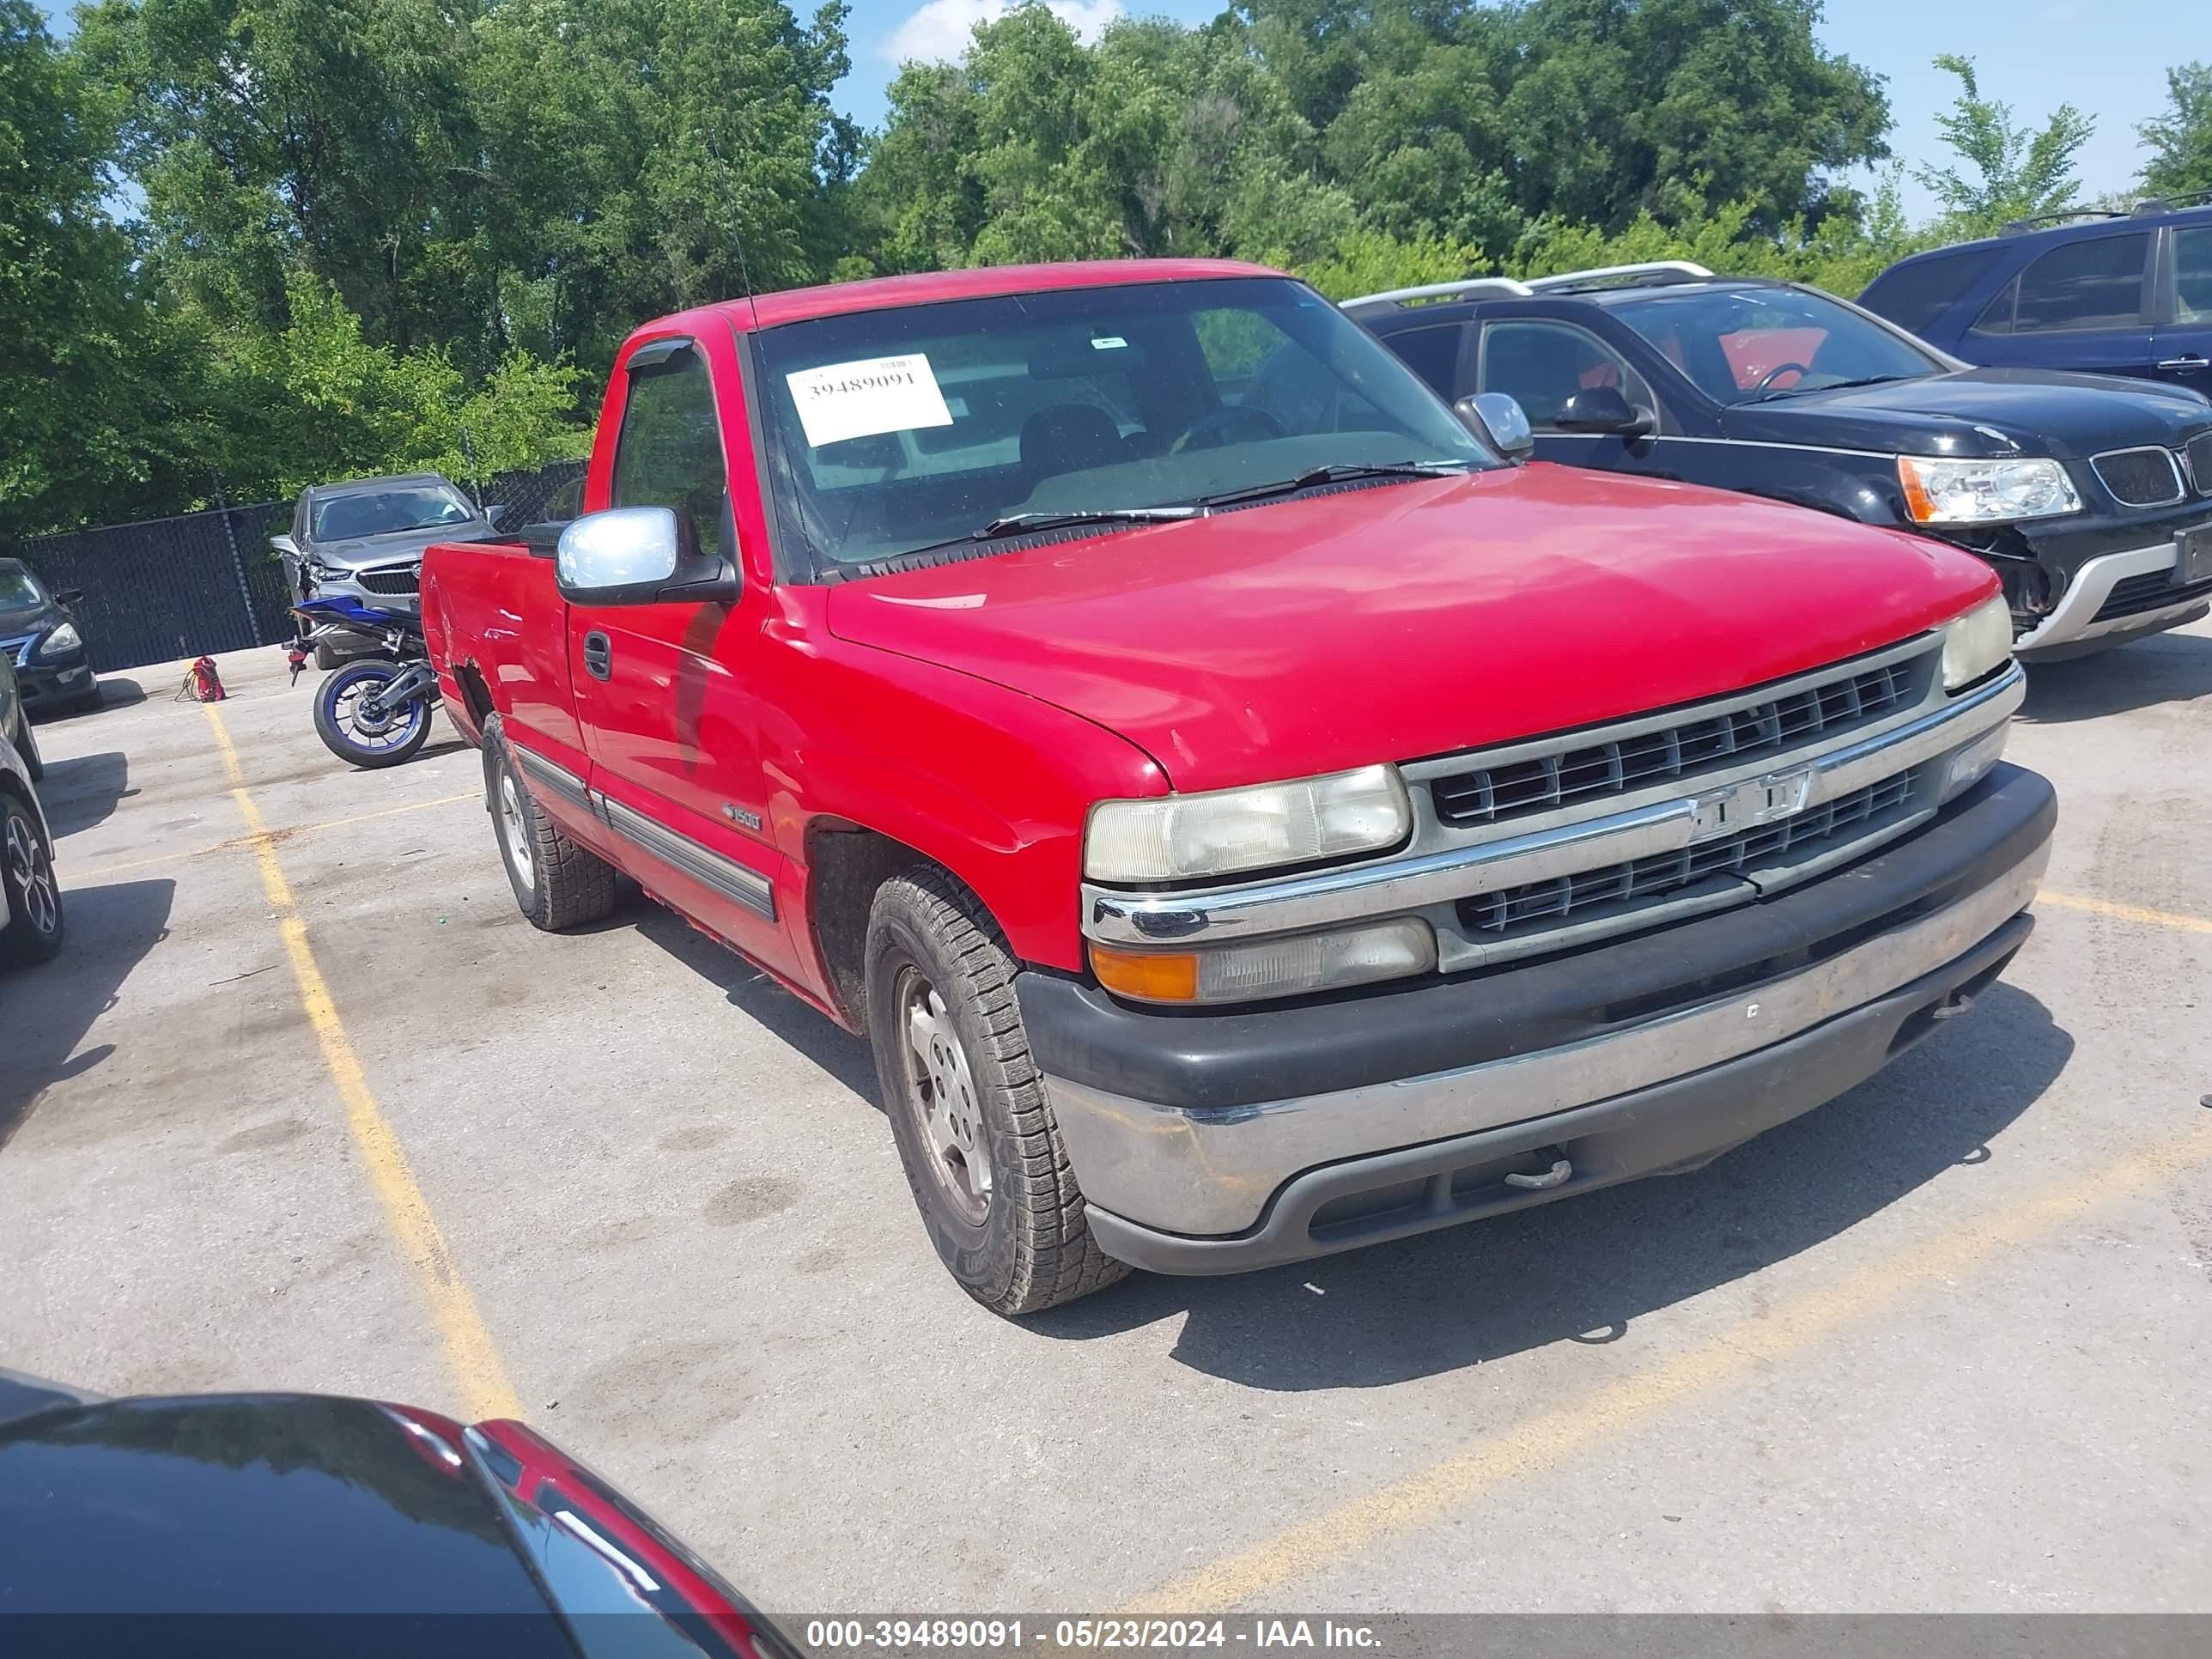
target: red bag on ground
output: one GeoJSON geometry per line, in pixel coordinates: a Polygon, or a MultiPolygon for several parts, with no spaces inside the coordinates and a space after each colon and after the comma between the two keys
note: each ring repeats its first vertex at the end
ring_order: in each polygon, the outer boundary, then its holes
{"type": "Polygon", "coordinates": [[[227,693],[221,681],[216,663],[211,657],[203,655],[192,664],[184,684],[184,692],[193,700],[202,702],[211,702],[227,699],[227,693]]]}

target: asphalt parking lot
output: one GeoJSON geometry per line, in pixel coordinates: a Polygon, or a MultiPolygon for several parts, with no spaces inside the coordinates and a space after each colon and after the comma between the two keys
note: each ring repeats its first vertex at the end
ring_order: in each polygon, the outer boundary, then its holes
{"type": "Polygon", "coordinates": [[[2010,753],[2058,784],[2063,823],[2037,933],[2000,989],[1870,1084],[1706,1169],[1419,1240],[1239,1279],[1148,1279],[1018,1326],[982,1313],[939,1270],[908,1198],[863,1048],[641,897],[586,934],[542,936],[515,913],[481,807],[477,756],[447,738],[407,767],[356,773],[325,753],[276,651],[222,659],[234,698],[211,712],[171,698],[180,669],[115,676],[106,711],[40,727],[72,940],[55,964],[0,979],[0,1363],[112,1393],[282,1388],[363,1393],[477,1416],[519,1413],[629,1488],[764,1607],[798,1613],[1115,1610],[2212,1610],[2212,623],[2095,659],[2038,670],[2010,753]]]}

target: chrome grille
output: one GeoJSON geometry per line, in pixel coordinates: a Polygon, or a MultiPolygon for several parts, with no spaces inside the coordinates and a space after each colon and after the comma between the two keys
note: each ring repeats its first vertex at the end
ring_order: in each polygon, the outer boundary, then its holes
{"type": "Polygon", "coordinates": [[[2118,501],[2130,507],[2149,507],[2170,504],[2183,500],[2185,491],[2173,453],[2161,447],[2142,447],[2108,453],[2094,458],[2093,465],[2101,481],[2118,501]]]}
{"type": "Polygon", "coordinates": [[[2185,453],[2190,471],[2198,495],[2212,496],[2212,431],[2208,431],[2191,440],[2186,447],[2185,453]]]}
{"type": "Polygon", "coordinates": [[[1787,749],[1874,720],[1904,706],[1914,695],[1914,663],[1906,660],[1860,671],[1773,699],[1631,737],[1437,778],[1430,787],[1439,821],[1455,827],[1488,823],[1639,787],[1654,781],[1696,775],[1759,754],[1787,749]]]}
{"type": "Polygon", "coordinates": [[[358,572],[356,578],[361,586],[368,592],[386,595],[414,595],[419,591],[420,568],[409,567],[392,569],[358,572]]]}
{"type": "Polygon", "coordinates": [[[1911,775],[1907,772],[1850,793],[1790,818],[1665,854],[1460,900],[1457,908],[1462,924],[1477,935],[1507,936],[1536,926],[1556,927],[1595,907],[1651,898],[1766,863],[1795,852],[1808,857],[1854,827],[1863,825],[1904,804],[1911,793],[1911,775]]]}

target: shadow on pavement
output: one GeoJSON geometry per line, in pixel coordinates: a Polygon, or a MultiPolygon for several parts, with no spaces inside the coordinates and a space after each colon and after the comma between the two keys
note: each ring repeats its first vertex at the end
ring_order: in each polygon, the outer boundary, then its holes
{"type": "Polygon", "coordinates": [[[44,778],[37,787],[52,832],[57,841],[100,823],[112,813],[119,801],[136,793],[128,787],[129,765],[126,756],[118,750],[64,759],[48,758],[44,778]]]}
{"type": "Polygon", "coordinates": [[[2100,653],[2068,661],[2029,665],[2027,700],[2019,718],[2041,725],[2095,719],[2160,703],[2180,703],[2212,696],[2212,639],[2180,632],[2153,636],[2100,653]]]}
{"type": "Polygon", "coordinates": [[[98,677],[97,682],[102,695],[100,709],[59,711],[48,705],[37,709],[37,716],[44,723],[58,724],[81,719],[89,719],[107,709],[131,706],[146,701],[147,692],[137,680],[122,675],[104,674],[98,677]]]}
{"type": "Polygon", "coordinates": [[[5,1146],[43,1091],[53,1084],[93,1071],[112,1054],[107,1043],[77,1048],[98,1018],[114,1006],[129,973],[166,934],[176,884],[161,878],[73,889],[60,871],[67,936],[61,955],[46,964],[0,972],[0,1031],[6,1034],[0,1053],[0,1149],[5,1146]]]}
{"type": "Polygon", "coordinates": [[[631,927],[699,975],[722,988],[730,1005],[866,1101],[881,1109],[870,1046],[792,994],[738,955],[702,933],[661,905],[643,898],[625,884],[624,897],[603,927],[631,927]]]}
{"type": "MultiPolygon", "coordinates": [[[[1974,1013],[1840,1099],[1779,1127],[1691,1175],[1656,1177],[1492,1220],[1251,1275],[1210,1279],[1136,1275],[1117,1289],[1024,1322],[1040,1334],[1080,1341],[1186,1315],[1173,1357],[1198,1371],[1267,1391],[1375,1387],[1453,1370],[1562,1340],[1607,1343],[1628,1336],[1638,1319],[1826,1243],[1949,1170],[1991,1162],[1989,1143],[2043,1094],[2064,1066],[2074,1043],[2035,998],[2002,983],[1985,994],[1974,1013]]],[[[1954,1189],[1972,1205],[1972,1177],[1961,1176],[1954,1189]]]]}

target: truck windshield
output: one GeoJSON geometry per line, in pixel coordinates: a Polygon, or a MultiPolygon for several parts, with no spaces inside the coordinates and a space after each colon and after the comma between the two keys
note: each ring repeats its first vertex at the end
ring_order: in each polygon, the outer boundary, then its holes
{"type": "Polygon", "coordinates": [[[1783,287],[1669,293],[1662,289],[1618,301],[1612,313],[1650,342],[1718,403],[1736,404],[1855,386],[1920,378],[1942,372],[1948,366],[1908,337],[1823,295],[1783,287]]]}
{"type": "Polygon", "coordinates": [[[1430,389],[1377,342],[1308,288],[1286,279],[1257,277],[1103,286],[869,311],[786,325],[759,334],[762,400],[781,525],[823,570],[872,564],[1020,526],[1172,507],[1318,475],[1325,469],[1498,465],[1430,389]]]}

